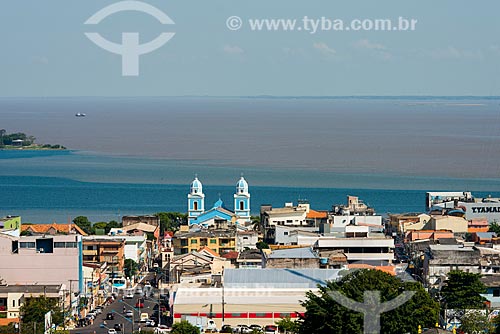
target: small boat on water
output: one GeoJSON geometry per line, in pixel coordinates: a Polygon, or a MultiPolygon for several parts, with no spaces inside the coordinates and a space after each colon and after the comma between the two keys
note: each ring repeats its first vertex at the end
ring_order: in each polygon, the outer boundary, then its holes
{"type": "Polygon", "coordinates": [[[85,113],[81,113],[79,112],[74,115],[77,117],[84,117],[87,115],[85,113]]]}

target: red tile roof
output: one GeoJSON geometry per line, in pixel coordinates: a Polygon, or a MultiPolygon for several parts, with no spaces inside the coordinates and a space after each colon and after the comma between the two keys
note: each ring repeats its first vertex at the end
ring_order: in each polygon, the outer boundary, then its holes
{"type": "Polygon", "coordinates": [[[229,252],[228,252],[222,255],[223,258],[230,259],[237,259],[239,254],[239,252],[235,251],[231,251],[229,252]]]}
{"type": "Polygon", "coordinates": [[[318,219],[327,218],[327,212],[322,212],[310,209],[309,212],[308,214],[307,212],[307,218],[314,219],[318,219]]]}
{"type": "Polygon", "coordinates": [[[59,224],[53,223],[51,224],[44,224],[22,225],[21,227],[21,231],[33,231],[34,233],[38,233],[43,234],[48,232],[51,228],[55,229],[59,233],[69,234],[74,228],[78,234],[83,235],[88,235],[77,225],[72,223],[68,224],[59,224]]]}

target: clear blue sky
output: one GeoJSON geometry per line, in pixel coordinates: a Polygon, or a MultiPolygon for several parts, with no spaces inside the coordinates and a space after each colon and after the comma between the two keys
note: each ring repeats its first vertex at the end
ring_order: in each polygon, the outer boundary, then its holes
{"type": "Polygon", "coordinates": [[[426,0],[412,1],[390,0],[313,0],[257,0],[247,1],[225,0],[206,0],[146,1],[168,14],[176,24],[165,26],[146,14],[135,12],[123,12],[110,16],[94,27],[82,24],[101,8],[118,1],[97,0],[4,0],[0,12],[0,33],[2,37],[0,64],[0,96],[164,96],[197,95],[225,96],[260,95],[500,95],[500,2],[496,0],[475,1],[453,0],[426,0]],[[254,32],[245,24],[239,32],[226,29],[226,19],[233,14],[244,20],[255,18],[283,18],[300,19],[306,15],[312,18],[360,19],[397,18],[401,16],[418,19],[415,32],[348,31],[344,32],[254,32]],[[82,34],[89,31],[98,32],[108,39],[119,43],[122,32],[140,32],[142,43],[153,39],[162,31],[176,32],[174,38],[159,49],[140,58],[140,77],[125,77],[121,76],[121,58],[98,47],[82,34]]]}

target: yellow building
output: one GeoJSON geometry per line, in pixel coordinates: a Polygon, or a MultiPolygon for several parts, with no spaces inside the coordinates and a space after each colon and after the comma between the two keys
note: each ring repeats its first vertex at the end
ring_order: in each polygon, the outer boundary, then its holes
{"type": "Polygon", "coordinates": [[[236,231],[233,229],[219,229],[207,230],[191,231],[187,230],[187,226],[183,226],[180,231],[176,232],[173,239],[174,255],[178,255],[190,253],[192,251],[197,251],[202,248],[207,247],[216,253],[222,256],[224,254],[236,250],[236,231]]]}

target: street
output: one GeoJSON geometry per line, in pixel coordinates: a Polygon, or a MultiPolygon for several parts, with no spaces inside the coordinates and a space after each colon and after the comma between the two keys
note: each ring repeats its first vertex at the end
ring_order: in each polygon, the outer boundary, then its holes
{"type": "MultiPolygon", "coordinates": [[[[136,293],[136,289],[126,289],[134,292],[132,299],[125,299],[125,290],[121,291],[113,303],[103,309],[102,313],[97,315],[92,325],[76,328],[70,332],[73,334],[106,334],[110,328],[114,328],[115,324],[122,324],[122,328],[124,328],[124,332],[117,331],[117,334],[129,334],[142,328],[154,329],[154,327],[146,327],[145,322],[140,323],[140,317],[141,313],[147,313],[149,318],[155,315],[158,319],[158,315],[155,311],[158,307],[160,290],[151,288],[155,294],[150,296],[144,297],[144,308],[135,308],[137,301],[144,296],[140,294],[136,293]],[[124,311],[133,310],[133,319],[125,317],[124,311]],[[111,313],[115,316],[113,320],[106,320],[107,313],[111,313]]],[[[161,320],[161,325],[168,325],[169,318],[162,315],[161,320]]],[[[150,272],[143,283],[154,276],[150,272]]],[[[143,284],[139,284],[135,287],[140,287],[144,291],[143,284]]],[[[159,324],[156,322],[155,327],[159,324]]]]}

